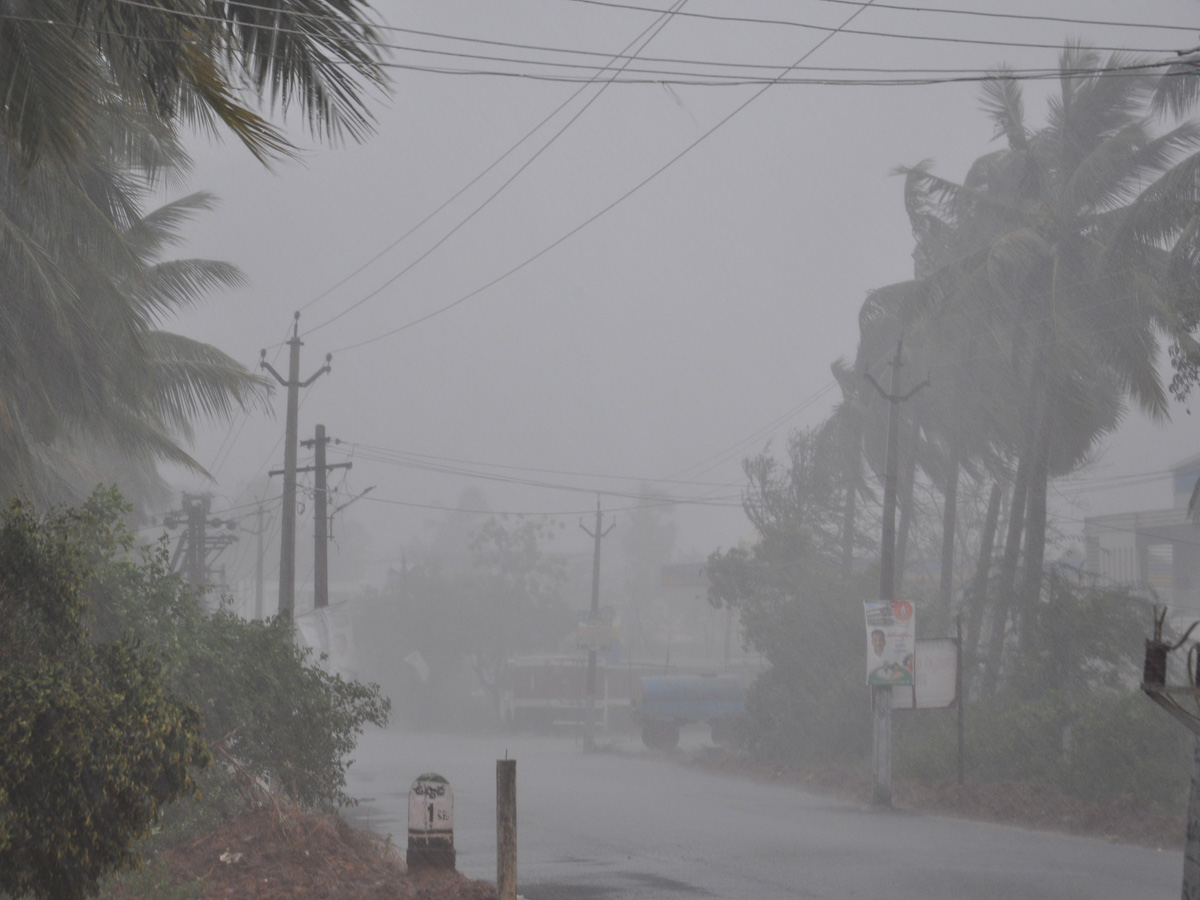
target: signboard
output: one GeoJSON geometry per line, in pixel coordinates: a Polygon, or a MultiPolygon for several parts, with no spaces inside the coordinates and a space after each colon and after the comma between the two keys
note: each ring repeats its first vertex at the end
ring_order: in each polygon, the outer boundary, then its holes
{"type": "Polygon", "coordinates": [[[594,614],[587,612],[580,614],[576,643],[577,649],[593,651],[606,651],[611,649],[617,637],[617,628],[615,624],[615,610],[610,607],[599,610],[594,614]]]}
{"type": "Polygon", "coordinates": [[[415,837],[425,840],[435,837],[449,838],[452,843],[453,829],[453,791],[447,780],[438,774],[428,773],[420,776],[415,780],[410,790],[409,801],[409,826],[410,838],[415,837]]]}
{"type": "Polygon", "coordinates": [[[907,601],[866,601],[864,605],[867,645],[867,685],[912,685],[914,681],[915,651],[915,614],[912,604],[907,601]]]}
{"type": "Polygon", "coordinates": [[[900,686],[893,691],[892,708],[915,709],[949,708],[956,705],[956,695],[958,652],[958,642],[951,638],[919,639],[915,641],[915,683],[912,687],[900,686]]]}
{"type": "Polygon", "coordinates": [[[453,837],[453,792],[447,780],[439,774],[427,773],[418,777],[411,786],[409,797],[409,825],[407,863],[410,869],[419,867],[454,868],[456,860],[453,837]]]}

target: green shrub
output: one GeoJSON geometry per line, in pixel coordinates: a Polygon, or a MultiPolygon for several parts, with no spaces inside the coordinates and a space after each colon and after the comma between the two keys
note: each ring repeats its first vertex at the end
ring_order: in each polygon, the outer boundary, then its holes
{"type": "MultiPolygon", "coordinates": [[[[1035,700],[1009,694],[967,706],[964,740],[965,778],[979,782],[1018,781],[1048,786],[1087,801],[1104,802],[1124,800],[1181,813],[1186,802],[1191,760],[1192,735],[1155,707],[1139,690],[1116,692],[1105,691],[1086,698],[1071,698],[1056,692],[1035,700]]],[[[957,771],[956,711],[950,710],[903,711],[895,715],[894,771],[897,776],[933,783],[954,779],[957,771]]]]}
{"type": "Polygon", "coordinates": [[[328,808],[352,802],[344,792],[346,758],[366,724],[386,725],[390,705],[377,686],[350,681],[324,671],[308,650],[295,645],[289,620],[247,621],[224,610],[205,616],[193,592],[170,567],[168,550],[163,543],[131,556],[132,537],[120,519],[125,507],[115,493],[101,491],[88,502],[94,525],[78,538],[83,549],[94,561],[94,575],[88,586],[95,634],[102,639],[131,634],[162,658],[171,690],[201,711],[203,738],[230,757],[249,778],[269,782],[305,806],[328,808]]]}
{"type": "Polygon", "coordinates": [[[160,806],[194,790],[189,771],[210,759],[199,735],[200,721],[196,711],[169,693],[161,666],[127,639],[99,645],[88,642],[86,619],[90,561],[74,537],[95,523],[88,510],[41,516],[20,502],[12,502],[0,519],[0,892],[60,900],[78,900],[96,892],[99,877],[136,860],[135,841],[149,832],[160,806]]]}

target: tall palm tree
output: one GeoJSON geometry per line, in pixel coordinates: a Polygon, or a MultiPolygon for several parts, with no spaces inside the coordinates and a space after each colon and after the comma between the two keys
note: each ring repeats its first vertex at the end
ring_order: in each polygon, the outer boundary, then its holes
{"type": "MultiPolygon", "coordinates": [[[[1192,352],[1191,332],[1200,318],[1197,295],[1187,289],[1197,282],[1196,200],[1200,128],[1189,121],[1158,135],[1146,107],[1155,83],[1151,74],[1075,75],[1080,69],[1099,69],[1100,59],[1089,51],[1070,46],[1061,55],[1060,91],[1050,102],[1045,126],[1032,131],[1026,123],[1020,87],[1002,71],[984,86],[984,104],[1007,146],[977,161],[963,185],[938,178],[925,168],[910,170],[908,189],[927,207],[944,209],[944,218],[968,229],[962,247],[947,264],[956,274],[955,304],[978,317],[979,331],[1009,363],[1012,384],[1022,386],[1025,398],[1013,444],[1017,464],[1000,598],[992,638],[993,681],[1009,598],[1015,593],[1016,552],[1024,534],[1025,560],[1018,601],[1025,609],[1039,597],[1042,579],[1048,478],[1084,458],[1098,437],[1114,425],[1127,398],[1155,419],[1167,417],[1166,391],[1155,369],[1161,336],[1180,352],[1192,352]]],[[[1103,68],[1125,67],[1130,61],[1114,55],[1103,68]]]]}

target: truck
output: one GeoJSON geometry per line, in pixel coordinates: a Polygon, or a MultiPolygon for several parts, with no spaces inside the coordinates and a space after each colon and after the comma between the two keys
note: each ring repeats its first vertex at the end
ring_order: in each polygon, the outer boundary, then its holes
{"type": "Polygon", "coordinates": [[[735,676],[711,674],[678,675],[643,675],[638,678],[632,700],[632,711],[635,721],[640,725],[643,743],[649,748],[670,750],[677,746],[681,726],[697,722],[707,722],[711,728],[713,742],[720,745],[737,745],[744,732],[745,692],[742,682],[735,676]]]}

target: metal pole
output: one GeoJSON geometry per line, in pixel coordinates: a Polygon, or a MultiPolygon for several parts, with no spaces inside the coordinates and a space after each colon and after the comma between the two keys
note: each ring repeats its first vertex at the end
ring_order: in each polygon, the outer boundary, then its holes
{"type": "Polygon", "coordinates": [[[499,900],[517,900],[517,821],[516,798],[516,760],[497,760],[496,768],[497,788],[497,888],[499,900]]]}
{"type": "Polygon", "coordinates": [[[327,527],[328,523],[327,504],[326,438],[324,425],[317,424],[315,434],[315,446],[314,563],[314,607],[319,609],[328,606],[328,538],[327,527]]]}

